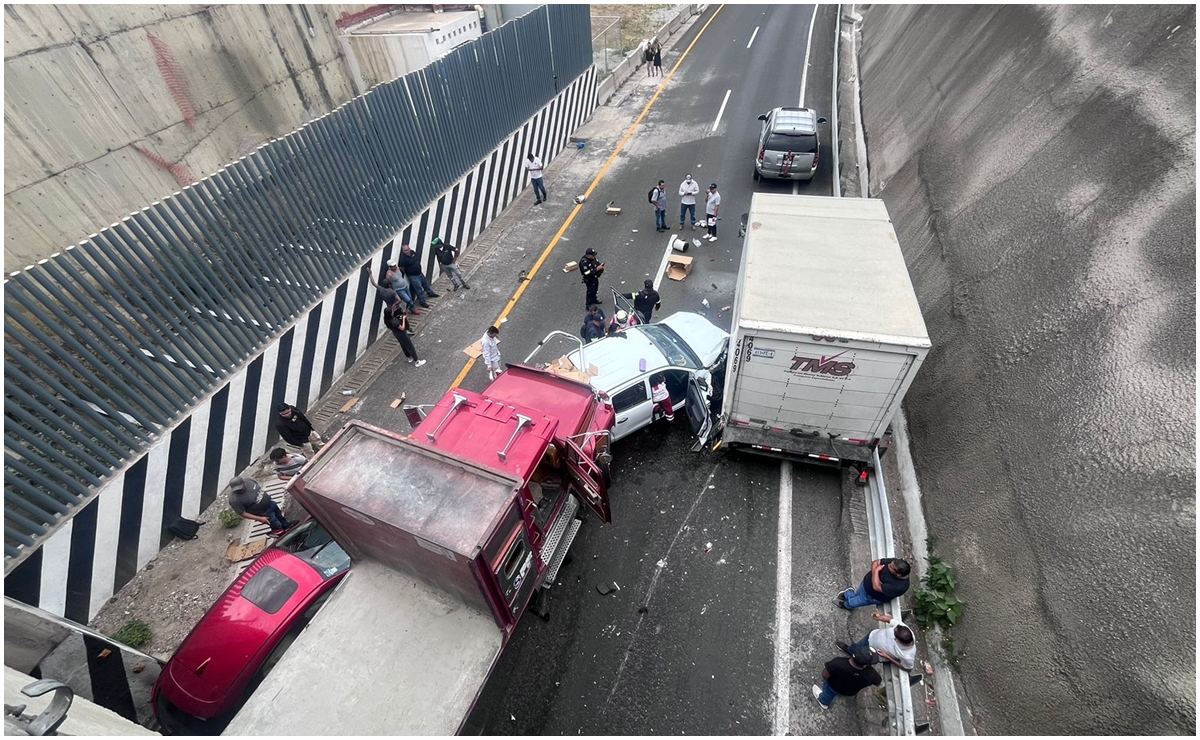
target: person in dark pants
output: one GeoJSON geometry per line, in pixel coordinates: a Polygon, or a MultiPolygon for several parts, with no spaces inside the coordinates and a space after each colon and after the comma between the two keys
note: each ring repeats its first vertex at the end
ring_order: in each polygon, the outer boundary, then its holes
{"type": "Polygon", "coordinates": [[[408,332],[407,315],[403,308],[403,304],[398,301],[385,314],[385,322],[402,349],[409,363],[415,363],[415,367],[421,367],[427,362],[419,358],[408,332]]]}
{"type": "Polygon", "coordinates": [[[435,298],[440,296],[432,288],[424,274],[421,265],[421,252],[413,250],[409,244],[403,244],[401,248],[401,254],[398,260],[399,266],[408,280],[410,289],[422,307],[428,307],[425,297],[435,298]]]}
{"type": "Polygon", "coordinates": [[[653,280],[647,278],[644,282],[644,289],[636,293],[621,294],[623,298],[627,298],[633,301],[635,313],[640,323],[645,324],[650,323],[653,311],[661,307],[661,297],[654,288],[653,280]]]}
{"type": "Polygon", "coordinates": [[[604,264],[596,259],[596,250],[588,248],[579,263],[579,269],[582,277],[582,281],[587,287],[587,295],[585,301],[585,309],[600,303],[597,293],[599,286],[599,280],[604,271],[604,264]]]}
{"type": "Polygon", "coordinates": [[[541,205],[547,198],[547,193],[543,181],[544,166],[541,161],[533,152],[529,152],[525,166],[530,176],[531,183],[535,196],[535,204],[541,205]]]}
{"type": "Polygon", "coordinates": [[[598,305],[592,305],[585,316],[581,332],[581,336],[587,343],[602,338],[605,334],[605,314],[598,305]]]}
{"type": "Polygon", "coordinates": [[[322,447],[323,440],[303,413],[297,408],[284,402],[277,404],[277,412],[276,429],[284,443],[308,452],[312,455],[322,447]]]}
{"type": "Polygon", "coordinates": [[[659,180],[651,195],[655,216],[656,231],[661,232],[669,229],[666,223],[667,201],[665,186],[665,181],[659,180]]]}
{"type": "Polygon", "coordinates": [[[660,43],[656,42],[654,46],[653,61],[655,72],[655,76],[662,76],[662,47],[660,43]]]}
{"type": "Polygon", "coordinates": [[[857,588],[845,590],[837,595],[836,601],[841,608],[848,610],[870,605],[883,605],[904,594],[909,589],[911,565],[905,560],[896,558],[884,558],[874,561],[871,565],[870,571],[866,574],[857,588]]]}
{"type": "Polygon", "coordinates": [[[291,526],[276,503],[256,481],[238,476],[231,479],[228,485],[228,502],[231,508],[244,519],[261,522],[270,525],[272,535],[280,535],[291,526]]]}
{"type": "Polygon", "coordinates": [[[880,675],[873,667],[879,660],[874,650],[869,648],[855,648],[849,657],[834,658],[826,663],[822,674],[823,685],[812,685],[812,694],[823,710],[828,710],[837,696],[853,696],[866,687],[879,685],[883,682],[880,675]]]}

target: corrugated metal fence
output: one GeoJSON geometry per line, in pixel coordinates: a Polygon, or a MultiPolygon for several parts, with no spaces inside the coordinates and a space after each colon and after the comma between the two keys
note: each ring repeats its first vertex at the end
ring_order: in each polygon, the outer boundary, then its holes
{"type": "Polygon", "coordinates": [[[137,212],[75,246],[10,275],[5,282],[5,569],[6,575],[108,477],[144,452],[156,439],[356,267],[558,93],[559,80],[572,81],[591,65],[588,6],[545,5],[462,47],[424,69],[386,83],[161,202],[137,212]]]}

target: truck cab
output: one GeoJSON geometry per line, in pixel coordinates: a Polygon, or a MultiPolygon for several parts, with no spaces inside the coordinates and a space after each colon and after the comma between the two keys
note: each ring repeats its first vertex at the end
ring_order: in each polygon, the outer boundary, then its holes
{"type": "Polygon", "coordinates": [[[310,735],[315,734],[452,734],[460,729],[501,652],[538,590],[551,586],[579,526],[581,506],[608,522],[607,449],[614,414],[586,384],[513,364],[482,393],[452,388],[407,436],[356,421],[346,424],[289,485],[289,492],[331,533],[351,557],[352,570],[226,729],[226,734],[310,735]]]}

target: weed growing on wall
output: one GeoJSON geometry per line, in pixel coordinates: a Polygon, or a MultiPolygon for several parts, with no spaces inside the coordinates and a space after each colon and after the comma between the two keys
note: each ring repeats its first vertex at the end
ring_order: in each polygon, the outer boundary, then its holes
{"type": "Polygon", "coordinates": [[[128,622],[111,635],[112,639],[131,647],[138,648],[145,646],[151,641],[152,635],[149,625],[145,622],[135,618],[128,622]]]}

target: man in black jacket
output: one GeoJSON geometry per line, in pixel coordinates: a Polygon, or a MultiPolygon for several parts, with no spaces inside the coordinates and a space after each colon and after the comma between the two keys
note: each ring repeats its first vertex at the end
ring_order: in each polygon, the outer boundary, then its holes
{"type": "Polygon", "coordinates": [[[639,322],[646,324],[650,323],[653,311],[661,308],[661,299],[653,284],[653,280],[647,279],[644,282],[644,289],[636,293],[622,294],[622,296],[633,301],[635,311],[639,322]]]}
{"type": "Polygon", "coordinates": [[[596,249],[588,248],[579,263],[579,269],[584,283],[587,287],[587,296],[585,302],[585,308],[589,308],[593,305],[600,303],[597,295],[600,277],[604,271],[604,263],[598,261],[596,257],[596,249]]]}
{"type": "Polygon", "coordinates": [[[302,450],[310,457],[323,446],[323,440],[303,413],[297,408],[285,402],[280,402],[277,407],[278,416],[275,427],[284,443],[302,450]]]}
{"type": "Polygon", "coordinates": [[[420,251],[414,252],[409,244],[404,244],[401,248],[401,254],[398,261],[401,269],[407,277],[412,294],[423,307],[427,307],[426,296],[433,298],[439,297],[423,274],[420,251]]]}

